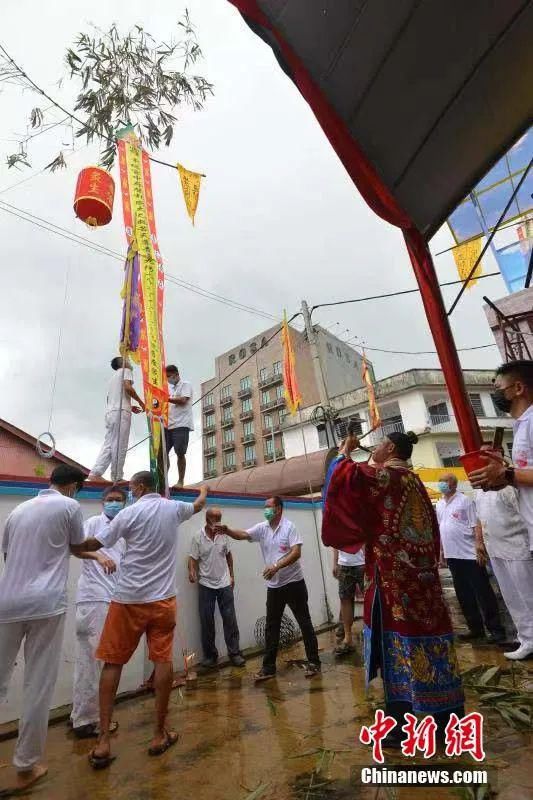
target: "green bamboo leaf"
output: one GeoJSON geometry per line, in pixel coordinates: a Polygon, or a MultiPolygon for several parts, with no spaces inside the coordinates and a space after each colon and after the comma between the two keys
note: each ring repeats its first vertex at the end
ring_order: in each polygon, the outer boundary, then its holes
{"type": "Polygon", "coordinates": [[[260,784],[256,789],[246,796],[245,800],[258,800],[266,791],[270,784],[260,784]]]}

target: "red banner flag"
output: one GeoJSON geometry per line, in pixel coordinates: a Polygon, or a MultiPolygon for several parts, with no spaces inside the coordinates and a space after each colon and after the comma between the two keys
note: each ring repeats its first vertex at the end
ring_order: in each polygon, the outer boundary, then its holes
{"type": "Polygon", "coordinates": [[[285,397],[289,412],[294,415],[300,406],[301,402],[301,397],[298,386],[295,367],[294,356],[286,312],[284,313],[282,328],[283,362],[283,374],[285,397]]]}

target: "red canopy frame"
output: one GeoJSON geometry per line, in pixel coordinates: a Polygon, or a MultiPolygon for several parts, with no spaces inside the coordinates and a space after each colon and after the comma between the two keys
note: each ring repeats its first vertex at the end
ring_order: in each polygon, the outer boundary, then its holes
{"type": "Polygon", "coordinates": [[[444,375],[465,453],[479,449],[482,443],[481,433],[467,393],[461,366],[446,312],[431,254],[426,240],[409,217],[397,203],[338,115],[328,102],[292,49],[276,30],[254,0],[230,0],[254,30],[262,29],[270,41],[274,42],[290,71],[292,79],[302,95],[309,104],[322,128],[363,198],[377,215],[402,230],[422,299],[427,318],[444,375]]]}

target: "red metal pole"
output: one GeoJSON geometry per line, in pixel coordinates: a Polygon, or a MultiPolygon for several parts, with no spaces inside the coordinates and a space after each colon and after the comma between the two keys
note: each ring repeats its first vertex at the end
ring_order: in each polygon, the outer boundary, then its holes
{"type": "Polygon", "coordinates": [[[481,433],[468,396],[461,366],[449,323],[430,251],[422,235],[414,227],[403,231],[412,264],[419,287],[426,315],[435,344],[457,422],[460,435],[465,452],[477,451],[482,445],[481,433]]]}

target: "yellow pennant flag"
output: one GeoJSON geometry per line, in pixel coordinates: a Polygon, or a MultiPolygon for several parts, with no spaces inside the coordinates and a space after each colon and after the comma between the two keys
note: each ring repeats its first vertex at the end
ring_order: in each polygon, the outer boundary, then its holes
{"type": "Polygon", "coordinates": [[[178,163],[177,168],[179,172],[182,188],[184,198],[188,214],[194,225],[199,199],[201,180],[203,176],[202,174],[188,170],[178,163]]]}
{"type": "Polygon", "coordinates": [[[299,408],[302,400],[298,385],[296,373],[294,353],[286,312],[284,312],[281,335],[282,337],[283,359],[283,373],[284,391],[287,407],[291,415],[294,415],[299,408]]]}
{"type": "MultiPolygon", "coordinates": [[[[459,276],[462,280],[466,280],[471,270],[479,256],[481,251],[481,237],[464,243],[452,250],[459,276]]],[[[471,288],[477,283],[476,279],[482,274],[482,264],[480,263],[466,288],[471,288]]]]}
{"type": "Polygon", "coordinates": [[[363,350],[362,372],[362,376],[366,386],[369,405],[370,425],[372,430],[374,430],[381,425],[381,421],[379,409],[376,400],[374,386],[364,351],[363,350]]]}

